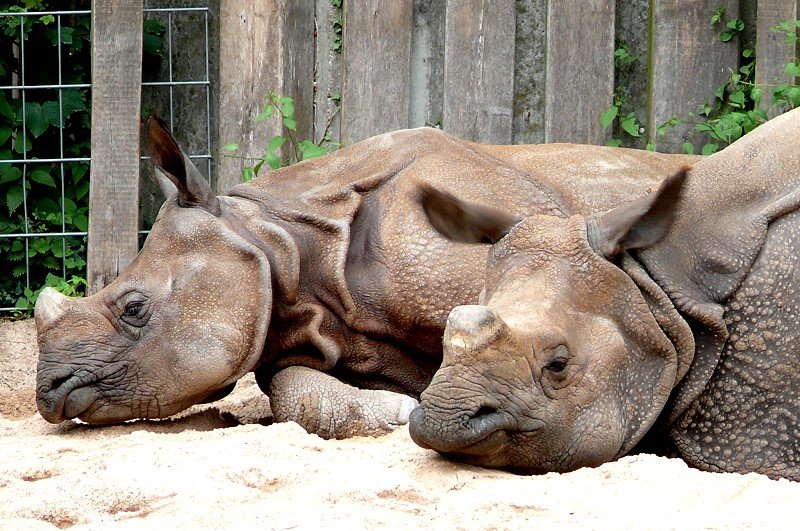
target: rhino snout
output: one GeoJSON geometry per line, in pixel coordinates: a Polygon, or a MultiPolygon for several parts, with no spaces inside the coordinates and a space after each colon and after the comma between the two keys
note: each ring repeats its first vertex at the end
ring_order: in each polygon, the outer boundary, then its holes
{"type": "Polygon", "coordinates": [[[413,410],[409,416],[409,430],[412,440],[422,448],[431,449],[442,453],[479,454],[483,455],[499,451],[507,440],[507,434],[503,431],[512,427],[506,414],[492,407],[483,406],[474,411],[460,415],[458,426],[454,427],[451,422],[445,422],[429,411],[422,405],[413,410]]]}

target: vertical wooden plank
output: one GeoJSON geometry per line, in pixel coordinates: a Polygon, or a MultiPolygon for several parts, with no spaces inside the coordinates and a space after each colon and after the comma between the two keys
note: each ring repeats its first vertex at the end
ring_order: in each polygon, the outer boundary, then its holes
{"type": "Polygon", "coordinates": [[[292,97],[295,103],[295,118],[297,122],[297,131],[293,134],[298,141],[313,138],[314,118],[314,107],[315,5],[315,0],[284,0],[284,7],[282,11],[284,18],[283,24],[284,30],[283,41],[285,49],[283,56],[282,73],[283,79],[279,91],[292,97]]]}
{"type": "Polygon", "coordinates": [[[794,77],[784,73],[785,66],[794,60],[795,54],[795,46],[785,43],[785,34],[771,31],[772,27],[776,26],[785,20],[795,20],[798,15],[797,11],[798,5],[797,0],[759,0],[757,5],[756,54],[757,59],[755,81],[762,90],[761,106],[765,108],[770,106],[774,86],[784,83],[794,83],[794,77]]]}
{"type": "Polygon", "coordinates": [[[469,140],[488,143],[505,144],[512,142],[512,121],[515,37],[515,0],[448,0],[445,25],[444,110],[443,128],[456,136],[469,140]]]}
{"type": "MultiPolygon", "coordinates": [[[[649,16],[650,12],[650,0],[618,0],[616,8],[616,33],[615,46],[624,46],[635,60],[631,63],[623,65],[615,71],[615,90],[619,91],[623,104],[620,111],[623,116],[633,112],[641,124],[646,124],[646,118],[648,114],[648,81],[650,34],[649,16]]],[[[644,149],[647,141],[646,134],[639,138],[634,138],[626,134],[620,134],[624,147],[644,149]]]]}
{"type": "Polygon", "coordinates": [[[613,94],[614,76],[613,52],[614,45],[615,5],[614,0],[585,0],[581,2],[548,2],[546,90],[545,105],[545,142],[604,143],[609,137],[609,133],[602,130],[599,115],[610,106],[613,94]]]}
{"type": "MultiPolygon", "coordinates": [[[[722,43],[718,36],[719,29],[711,26],[710,19],[717,7],[724,7],[729,18],[737,17],[738,13],[738,0],[721,0],[713,5],[705,0],[654,0],[652,18],[652,55],[651,100],[648,122],[649,141],[656,142],[659,151],[680,152],[682,143],[690,139],[688,134],[695,129],[692,125],[687,124],[668,131],[666,137],[656,137],[656,128],[674,115],[686,120],[704,101],[713,99],[715,90],[725,82],[730,69],[737,69],[739,49],[736,43],[722,43]]],[[[695,135],[694,142],[698,153],[704,141],[695,135]]]]}
{"type": "MultiPolygon", "coordinates": [[[[280,133],[280,127],[273,122],[256,125],[255,119],[262,109],[269,90],[279,87],[283,51],[280,45],[280,2],[264,2],[257,0],[227,0],[220,5],[220,54],[219,115],[218,132],[219,144],[237,143],[240,147],[235,156],[248,157],[260,157],[272,136],[280,133]]],[[[241,182],[241,169],[248,164],[241,159],[229,157],[222,154],[218,161],[217,192],[223,194],[232,186],[241,182]]]]}
{"type": "MultiPolygon", "coordinates": [[[[283,133],[283,129],[276,119],[258,125],[255,120],[263,108],[270,90],[295,98],[295,114],[299,128],[294,137],[301,139],[310,138],[312,133],[314,26],[314,0],[281,0],[266,2],[259,0],[227,0],[220,3],[220,65],[218,138],[221,145],[236,142],[239,146],[236,157],[258,158],[263,155],[272,136],[283,133]]],[[[221,156],[218,164],[217,193],[224,193],[232,186],[241,182],[241,169],[254,162],[231,157],[221,156]]]]}
{"type": "Polygon", "coordinates": [[[341,138],[344,146],[383,132],[408,127],[410,107],[410,58],[413,0],[395,0],[391,2],[376,0],[346,0],[344,7],[345,21],[343,63],[343,87],[341,117],[341,138]]]}
{"type": "Polygon", "coordinates": [[[446,0],[414,0],[413,29],[411,48],[411,56],[410,119],[409,124],[412,128],[427,125],[441,125],[443,120],[444,59],[446,0]]]}
{"type": "Polygon", "coordinates": [[[138,251],[139,162],[140,156],[139,140],[142,40],[142,0],[93,0],[92,5],[92,103],[89,225],[87,251],[87,277],[89,294],[95,293],[114,279],[133,259],[138,251]]]}
{"type": "Polygon", "coordinates": [[[544,125],[546,74],[546,59],[547,0],[516,0],[516,14],[514,72],[514,95],[513,140],[515,144],[544,143],[544,125]]]}
{"type": "Polygon", "coordinates": [[[316,0],[316,9],[315,13],[316,25],[315,75],[314,84],[315,88],[314,99],[314,139],[318,144],[327,135],[335,142],[340,142],[339,134],[340,128],[339,104],[341,100],[342,82],[341,70],[342,40],[342,35],[336,32],[343,15],[342,8],[333,6],[330,0],[316,0]]]}

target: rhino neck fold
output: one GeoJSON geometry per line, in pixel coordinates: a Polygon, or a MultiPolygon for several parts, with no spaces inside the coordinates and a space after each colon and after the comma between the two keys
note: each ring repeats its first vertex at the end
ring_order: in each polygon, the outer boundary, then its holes
{"type": "Polygon", "coordinates": [[[660,328],[674,346],[677,354],[677,371],[672,393],[655,425],[662,428],[673,424],[695,398],[700,394],[716,368],[727,335],[727,331],[721,317],[709,304],[698,304],[693,300],[685,298],[674,299],[663,287],[659,279],[653,277],[640,256],[635,257],[625,254],[620,266],[638,286],[660,328]]]}

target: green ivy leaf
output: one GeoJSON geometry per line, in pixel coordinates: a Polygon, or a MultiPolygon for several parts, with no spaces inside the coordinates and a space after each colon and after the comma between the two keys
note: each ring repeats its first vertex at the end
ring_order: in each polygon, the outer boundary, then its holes
{"type": "Polygon", "coordinates": [[[618,115],[619,109],[617,106],[611,106],[609,109],[602,113],[600,118],[601,124],[604,130],[608,129],[618,115]]]}
{"type": "Polygon", "coordinates": [[[268,102],[265,106],[261,113],[255,119],[256,123],[260,123],[271,118],[274,114],[274,107],[272,103],[268,102]]]}
{"type": "Polygon", "coordinates": [[[330,150],[328,147],[317,146],[316,144],[309,140],[305,140],[298,145],[299,150],[302,154],[302,159],[304,160],[316,158],[328,154],[330,150]]]}
{"type": "Polygon", "coordinates": [[[84,181],[75,186],[75,199],[79,200],[83,199],[88,194],[89,190],[89,186],[90,186],[88,181],[84,181]]]}
{"type": "Polygon", "coordinates": [[[290,101],[285,103],[280,106],[280,112],[283,117],[288,118],[294,117],[295,107],[292,101],[290,101]]]}
{"type": "Polygon", "coordinates": [[[694,145],[690,142],[684,142],[682,145],[683,152],[688,155],[693,155],[695,154],[695,150],[694,145]]]}
{"type": "Polygon", "coordinates": [[[251,181],[254,177],[255,173],[254,174],[254,169],[251,167],[245,167],[242,171],[242,182],[247,182],[251,181]]]}
{"type": "Polygon", "coordinates": [[[72,179],[73,183],[77,184],[82,181],[83,178],[89,168],[88,164],[84,163],[73,163],[71,166],[72,179]]]}
{"type": "Polygon", "coordinates": [[[28,129],[34,138],[38,138],[48,127],[48,123],[44,115],[41,104],[34,102],[28,102],[25,106],[25,112],[26,124],[28,129]]]}
{"type": "Polygon", "coordinates": [[[788,64],[787,64],[784,71],[785,73],[795,77],[800,77],[800,65],[799,65],[795,63],[790,63],[788,64]]]}
{"type": "Polygon", "coordinates": [[[617,138],[618,139],[612,139],[608,141],[605,145],[609,147],[621,147],[622,145],[622,140],[617,138]]]}
{"type": "Polygon", "coordinates": [[[744,106],[745,100],[745,95],[743,91],[739,90],[734,92],[730,94],[728,99],[729,103],[735,107],[740,108],[744,106]]]}
{"type": "Polygon", "coordinates": [[[26,150],[28,151],[32,150],[32,142],[30,138],[27,134],[18,134],[15,140],[14,145],[14,151],[20,154],[25,154],[26,150]]]}
{"type": "Polygon", "coordinates": [[[11,128],[3,126],[0,126],[0,145],[4,144],[11,136],[12,132],[11,128]]]}
{"type": "Polygon", "coordinates": [[[640,124],[633,112],[630,112],[624,119],[620,121],[621,128],[631,136],[635,138],[641,137],[640,128],[640,124]]]}
{"type": "Polygon", "coordinates": [[[28,175],[29,179],[35,182],[54,188],[56,188],[55,182],[52,176],[47,172],[43,170],[35,170],[28,175]]]}
{"type": "Polygon", "coordinates": [[[16,209],[22,204],[23,200],[23,191],[21,187],[14,186],[10,188],[7,192],[6,197],[6,203],[9,213],[9,214],[13,214],[16,209]]]}
{"type": "Polygon", "coordinates": [[[0,164],[0,184],[8,182],[13,182],[21,179],[22,171],[17,167],[7,163],[2,163],[4,164],[0,164]]]}
{"type": "Polygon", "coordinates": [[[703,147],[701,151],[701,155],[707,156],[712,154],[716,152],[718,150],[719,146],[718,144],[714,143],[708,143],[703,146],[703,147]]]}
{"type": "Polygon", "coordinates": [[[278,150],[285,144],[286,138],[280,135],[276,135],[271,138],[268,145],[267,153],[273,155],[277,155],[278,150]]]}
{"type": "Polygon", "coordinates": [[[5,95],[5,91],[0,91],[0,115],[4,116],[11,120],[15,120],[15,114],[5,95]]]}
{"type": "Polygon", "coordinates": [[[239,147],[237,143],[229,143],[223,147],[223,150],[230,151],[236,151],[238,148],[239,147]]]}
{"type": "Polygon", "coordinates": [[[82,214],[75,215],[72,220],[72,223],[79,231],[84,232],[88,231],[88,220],[86,216],[82,214]]]}
{"type": "Polygon", "coordinates": [[[72,89],[62,91],[62,101],[64,117],[65,120],[74,112],[86,110],[86,95],[84,90],[72,89]]]}
{"type": "Polygon", "coordinates": [[[286,128],[292,130],[292,131],[296,131],[297,123],[295,119],[287,117],[283,119],[283,123],[286,128]]]}
{"type": "Polygon", "coordinates": [[[47,101],[42,106],[42,110],[44,118],[46,119],[48,123],[56,127],[61,127],[60,118],[59,105],[58,101],[47,101]]]}

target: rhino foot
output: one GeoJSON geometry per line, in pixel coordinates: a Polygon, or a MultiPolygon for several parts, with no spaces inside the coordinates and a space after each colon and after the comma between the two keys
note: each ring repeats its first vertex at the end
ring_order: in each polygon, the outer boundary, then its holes
{"type": "Polygon", "coordinates": [[[408,422],[410,413],[419,403],[409,396],[388,391],[360,389],[347,384],[329,375],[313,369],[298,366],[284,369],[274,376],[269,387],[270,402],[275,422],[295,421],[309,432],[327,439],[339,439],[357,436],[376,436],[385,434],[408,422]]]}

